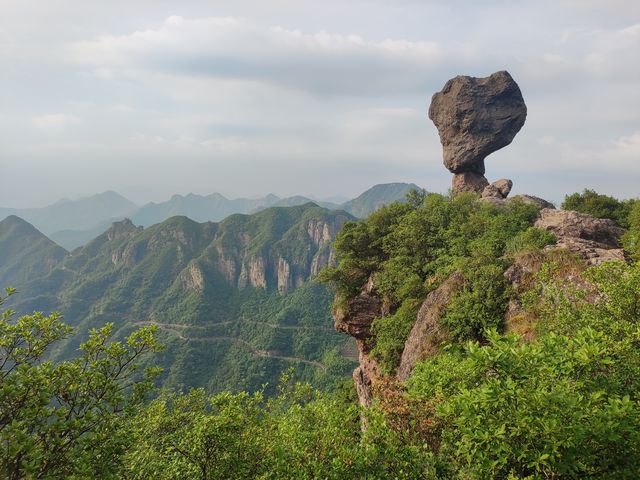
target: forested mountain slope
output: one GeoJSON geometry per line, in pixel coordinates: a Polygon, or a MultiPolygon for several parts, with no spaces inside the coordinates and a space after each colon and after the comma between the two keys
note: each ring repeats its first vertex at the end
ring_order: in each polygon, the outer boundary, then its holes
{"type": "Polygon", "coordinates": [[[29,281],[48,274],[67,254],[63,248],[57,245],[29,223],[18,217],[11,215],[0,221],[0,285],[20,287],[29,281]]]}
{"type": "Polygon", "coordinates": [[[275,383],[281,371],[295,365],[299,376],[321,385],[342,377],[349,362],[342,353],[349,351],[347,339],[332,331],[329,313],[330,295],[324,287],[309,282],[321,269],[334,261],[330,244],[343,223],[353,218],[345,212],[326,210],[312,203],[303,206],[270,208],[253,215],[234,215],[219,223],[199,223],[184,217],[173,217],[146,230],[127,220],[114,223],[110,229],[83,247],[67,255],[50,271],[20,286],[20,293],[13,297],[13,308],[24,313],[36,310],[61,312],[67,322],[80,333],[58,347],[56,358],[67,358],[73,354],[88,330],[112,321],[117,333],[123,335],[143,325],[157,325],[168,347],[158,358],[165,369],[163,380],[170,386],[205,386],[212,391],[244,388],[252,390],[267,382],[275,383]]]}

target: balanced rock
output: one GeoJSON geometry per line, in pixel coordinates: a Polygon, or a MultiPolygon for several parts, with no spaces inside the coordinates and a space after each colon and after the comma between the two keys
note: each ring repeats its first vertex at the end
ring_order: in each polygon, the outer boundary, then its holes
{"type": "Polygon", "coordinates": [[[471,172],[484,174],[484,158],[493,152],[510,144],[514,137],[524,124],[526,117],[527,109],[519,87],[507,71],[499,71],[486,78],[478,78],[466,76],[458,76],[448,81],[440,92],[434,94],[428,113],[438,130],[443,148],[444,164],[452,173],[471,172]]]}

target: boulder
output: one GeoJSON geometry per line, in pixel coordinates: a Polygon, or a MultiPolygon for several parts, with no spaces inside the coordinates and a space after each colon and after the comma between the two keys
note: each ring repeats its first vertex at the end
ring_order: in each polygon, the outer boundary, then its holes
{"type": "Polygon", "coordinates": [[[569,238],[577,238],[596,242],[601,244],[605,248],[621,248],[620,239],[625,229],[619,228],[613,220],[596,218],[588,214],[568,210],[542,209],[534,226],[538,228],[545,229],[554,233],[559,241],[569,238]]]}
{"type": "Polygon", "coordinates": [[[509,179],[499,179],[490,185],[497,189],[500,194],[502,198],[506,198],[509,194],[513,186],[513,182],[509,179]]]}
{"type": "Polygon", "coordinates": [[[484,175],[484,158],[493,152],[510,144],[525,122],[527,111],[520,89],[508,72],[499,71],[486,78],[478,78],[466,76],[458,76],[447,81],[443,89],[433,95],[428,115],[437,127],[443,148],[444,165],[453,173],[473,172],[480,175],[484,175]]]}

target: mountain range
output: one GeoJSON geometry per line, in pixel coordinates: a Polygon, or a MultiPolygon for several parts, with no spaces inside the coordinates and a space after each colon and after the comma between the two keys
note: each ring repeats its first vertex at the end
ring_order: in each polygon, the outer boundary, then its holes
{"type": "Polygon", "coordinates": [[[24,220],[12,215],[0,223],[0,252],[11,261],[2,260],[1,281],[19,289],[9,306],[20,314],[35,311],[59,311],[78,333],[62,343],[52,356],[59,359],[71,357],[90,330],[112,322],[117,336],[121,337],[143,325],[156,325],[167,348],[156,360],[164,367],[163,385],[177,388],[204,387],[211,391],[230,389],[259,389],[265,383],[276,385],[281,371],[296,366],[296,377],[321,385],[336,384],[354,365],[354,344],[332,329],[330,311],[331,295],[325,287],[311,281],[321,268],[334,262],[331,244],[343,223],[356,218],[343,211],[333,211],[308,203],[293,207],[272,207],[251,215],[235,214],[220,222],[196,222],[184,216],[175,216],[148,228],[136,226],[128,219],[114,223],[109,229],[86,245],[68,253],[24,220]]]}
{"type": "Polygon", "coordinates": [[[47,207],[26,209],[0,208],[0,219],[10,215],[15,215],[29,222],[52,240],[66,249],[71,250],[86,244],[103,232],[115,221],[130,218],[135,224],[147,227],[177,215],[184,215],[198,222],[214,221],[218,222],[235,213],[251,214],[269,207],[302,205],[312,201],[318,205],[330,209],[341,209],[359,218],[363,218],[384,204],[403,199],[409,190],[419,187],[413,184],[401,183],[391,183],[374,186],[356,198],[340,204],[324,201],[311,200],[303,196],[297,196],[282,198],[272,194],[256,199],[243,198],[229,199],[218,193],[214,193],[206,196],[192,194],[184,195],[175,195],[165,202],[147,204],[140,207],[117,193],[111,191],[78,200],[63,200],[47,207]]]}

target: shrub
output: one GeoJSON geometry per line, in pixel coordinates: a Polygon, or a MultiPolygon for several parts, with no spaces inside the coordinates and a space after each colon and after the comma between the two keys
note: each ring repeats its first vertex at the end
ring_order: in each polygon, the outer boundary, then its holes
{"type": "Polygon", "coordinates": [[[606,218],[614,220],[621,226],[627,228],[629,224],[628,217],[632,207],[638,201],[632,200],[621,201],[607,195],[599,194],[593,190],[586,189],[581,193],[576,193],[566,196],[561,208],[565,210],[574,210],[582,213],[586,213],[599,218],[606,218]]]}

